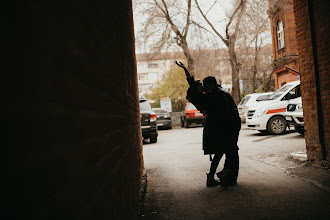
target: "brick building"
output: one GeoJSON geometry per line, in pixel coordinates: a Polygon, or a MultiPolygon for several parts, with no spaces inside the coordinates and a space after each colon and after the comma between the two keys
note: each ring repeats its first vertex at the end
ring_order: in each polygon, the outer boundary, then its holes
{"type": "Polygon", "coordinates": [[[330,2],[321,0],[294,0],[293,3],[296,26],[296,35],[299,57],[299,71],[301,75],[301,83],[303,107],[304,111],[305,135],[308,160],[319,165],[329,167],[330,153],[330,126],[329,122],[330,118],[330,92],[329,85],[330,81],[329,72],[329,54],[330,48],[329,44],[330,34],[330,20],[329,16],[330,6],[330,2]]]}
{"type": "Polygon", "coordinates": [[[294,81],[299,79],[298,46],[297,48],[296,33],[296,26],[294,18],[293,0],[269,0],[269,10],[267,11],[271,22],[271,32],[272,36],[273,56],[274,59],[273,63],[273,67],[275,83],[275,89],[277,89],[289,82],[294,81]]]}
{"type": "Polygon", "coordinates": [[[330,39],[329,26],[330,19],[328,15],[330,1],[314,0],[269,0],[269,7],[268,14],[271,21],[272,40],[274,60],[273,66],[275,78],[275,86],[277,88],[290,81],[297,80],[299,77],[301,81],[302,97],[304,113],[305,136],[308,160],[312,163],[323,166],[329,166],[328,162],[330,158],[330,136],[329,115],[330,111],[329,70],[329,45],[327,41],[330,39]]]}

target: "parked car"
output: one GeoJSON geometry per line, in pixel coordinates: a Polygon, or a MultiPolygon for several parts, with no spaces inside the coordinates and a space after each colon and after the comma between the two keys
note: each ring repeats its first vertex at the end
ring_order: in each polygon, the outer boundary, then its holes
{"type": "Polygon", "coordinates": [[[300,89],[300,81],[294,81],[284,85],[267,98],[268,99],[250,107],[248,110],[246,121],[247,126],[251,129],[258,130],[263,133],[267,132],[271,134],[281,134],[285,132],[287,127],[287,121],[285,120],[285,116],[287,105],[289,104],[289,100],[300,97],[301,96],[300,89]]]}
{"type": "Polygon", "coordinates": [[[246,117],[247,113],[249,107],[259,102],[267,99],[273,92],[267,92],[265,93],[253,93],[245,96],[237,106],[241,120],[244,122],[246,121],[246,117]]]}
{"type": "Polygon", "coordinates": [[[141,93],[139,96],[140,113],[141,121],[141,126],[143,139],[150,139],[150,143],[156,143],[157,141],[158,133],[157,122],[157,118],[155,113],[151,111],[151,108],[149,103],[146,99],[141,93]]]}
{"type": "Polygon", "coordinates": [[[304,127],[303,110],[302,101],[301,97],[300,97],[290,100],[286,110],[286,114],[285,115],[287,123],[294,126],[296,131],[302,135],[304,135],[304,127]]]}
{"type": "Polygon", "coordinates": [[[161,108],[153,108],[152,111],[156,114],[157,118],[157,124],[158,128],[163,128],[172,129],[172,122],[170,113],[166,110],[161,108]]]}
{"type": "Polygon", "coordinates": [[[184,127],[188,128],[189,127],[191,123],[203,124],[205,120],[205,118],[203,114],[198,110],[197,109],[192,103],[188,102],[185,107],[181,114],[181,127],[184,127]]]}

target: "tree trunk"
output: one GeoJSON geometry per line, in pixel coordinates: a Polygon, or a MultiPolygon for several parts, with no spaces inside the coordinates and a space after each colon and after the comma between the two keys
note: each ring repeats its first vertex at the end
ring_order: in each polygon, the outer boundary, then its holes
{"type": "Polygon", "coordinates": [[[268,75],[266,82],[267,82],[266,85],[266,90],[264,91],[272,91],[272,85],[274,85],[274,77],[273,79],[274,75],[273,74],[269,74],[271,75],[268,75]]]}
{"type": "Polygon", "coordinates": [[[257,35],[255,42],[255,54],[253,68],[252,83],[252,92],[255,92],[256,88],[256,82],[257,70],[258,54],[258,37],[257,35]]]}
{"type": "Polygon", "coordinates": [[[237,104],[239,103],[241,99],[240,97],[239,78],[239,65],[237,59],[236,53],[234,49],[234,45],[229,45],[228,48],[229,58],[232,70],[232,96],[234,100],[236,103],[237,104]]]}
{"type": "Polygon", "coordinates": [[[192,57],[189,49],[187,43],[183,43],[181,47],[183,50],[185,56],[187,60],[187,65],[189,66],[187,66],[190,73],[191,74],[195,77],[194,68],[194,61],[192,57]]]}
{"type": "Polygon", "coordinates": [[[266,92],[268,91],[267,88],[268,90],[267,85],[267,78],[265,70],[263,73],[263,91],[266,92]]]}

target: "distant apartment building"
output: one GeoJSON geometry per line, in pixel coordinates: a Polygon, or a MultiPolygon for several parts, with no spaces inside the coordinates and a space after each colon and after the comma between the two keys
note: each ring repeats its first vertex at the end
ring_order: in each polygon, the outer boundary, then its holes
{"type": "Polygon", "coordinates": [[[138,82],[139,92],[145,94],[149,93],[151,89],[159,85],[159,83],[174,64],[175,60],[183,56],[182,54],[178,53],[159,53],[155,55],[153,54],[137,54],[137,70],[138,82]]]}
{"type": "MultiPolygon", "coordinates": [[[[175,61],[178,60],[184,61],[185,59],[182,52],[165,52],[167,53],[149,54],[136,54],[137,62],[137,71],[139,92],[147,96],[151,89],[157,87],[168,71],[175,65],[175,61]]],[[[231,76],[231,69],[227,49],[220,49],[218,50],[214,50],[194,51],[192,52],[195,58],[195,71],[200,72],[200,80],[209,75],[215,76],[225,90],[231,92],[232,87],[231,76]],[[212,62],[208,61],[212,59],[212,62]]],[[[244,53],[242,64],[240,72],[240,91],[246,93],[251,93],[252,83],[251,76],[252,68],[252,62],[246,60],[254,60],[254,50],[252,47],[250,50],[242,49],[237,49],[237,54],[244,53]]],[[[266,72],[267,67],[270,67],[272,62],[272,49],[270,45],[266,45],[262,49],[259,55],[259,66],[263,66],[266,72]]],[[[257,78],[256,83],[261,86],[261,80],[257,78]]]]}

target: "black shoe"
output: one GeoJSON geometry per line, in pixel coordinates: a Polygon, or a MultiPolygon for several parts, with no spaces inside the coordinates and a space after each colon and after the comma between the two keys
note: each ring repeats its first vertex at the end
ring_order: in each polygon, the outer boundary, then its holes
{"type": "Polygon", "coordinates": [[[219,179],[221,187],[222,187],[226,188],[230,186],[234,186],[237,185],[237,182],[233,180],[232,179],[230,174],[230,170],[226,169],[223,170],[217,173],[216,174],[219,179]]]}
{"type": "Polygon", "coordinates": [[[206,186],[209,187],[214,187],[220,185],[220,182],[215,180],[213,176],[211,174],[207,174],[207,181],[206,186]]]}

